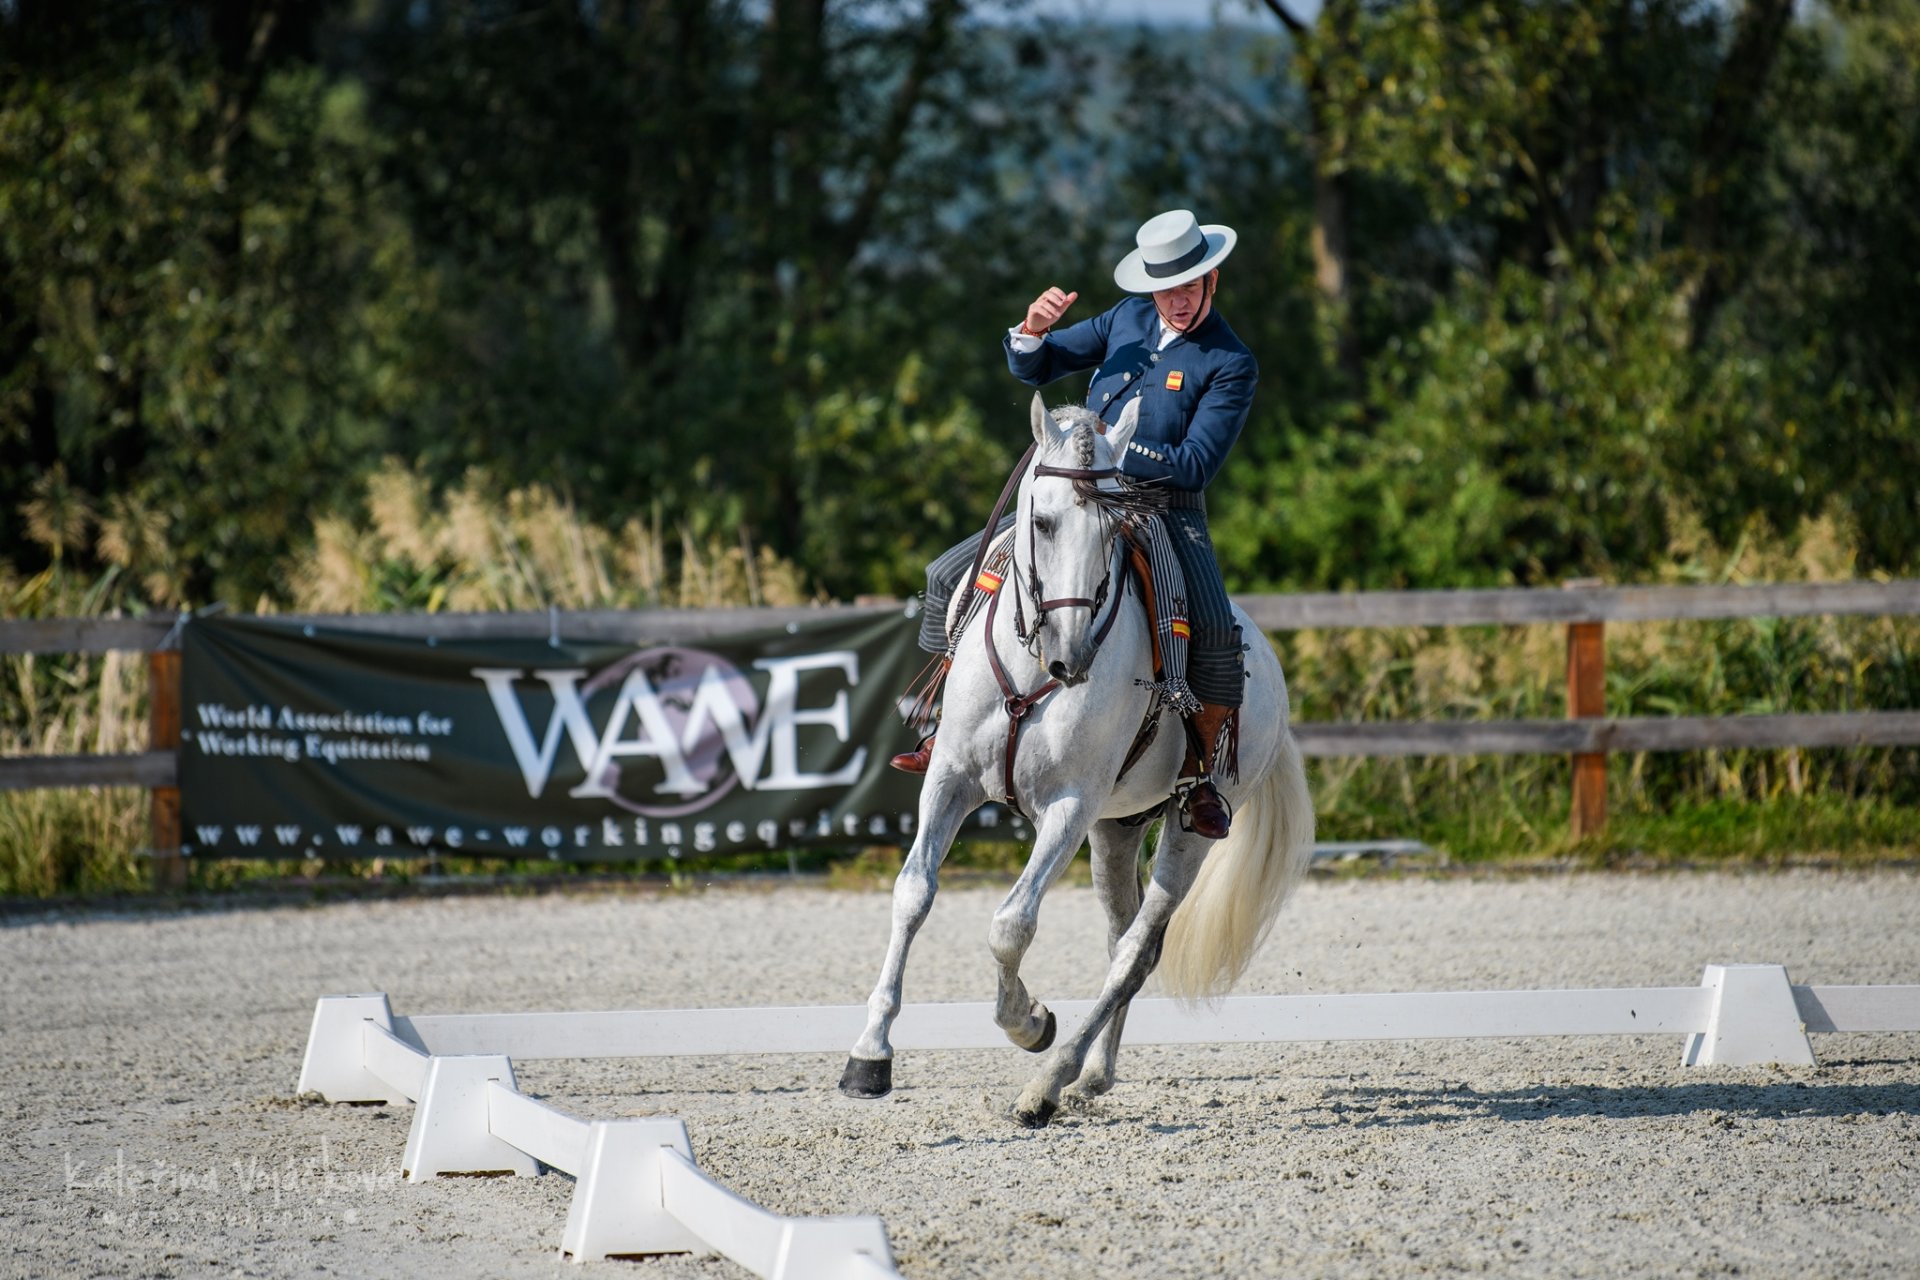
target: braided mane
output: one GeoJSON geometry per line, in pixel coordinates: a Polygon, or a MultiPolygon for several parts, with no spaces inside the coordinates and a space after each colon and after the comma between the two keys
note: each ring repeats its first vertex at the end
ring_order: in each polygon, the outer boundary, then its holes
{"type": "MultiPolygon", "coordinates": [[[[1118,476],[1116,488],[1106,488],[1096,481],[1076,478],[1071,481],[1078,499],[1096,504],[1112,517],[1142,517],[1160,513],[1168,508],[1169,492],[1156,483],[1118,476]]],[[[1099,415],[1083,406],[1061,406],[1052,412],[1055,421],[1070,434],[1065,444],[1072,450],[1075,467],[1083,470],[1092,469],[1095,463],[1095,437],[1104,433],[1099,415]]]]}

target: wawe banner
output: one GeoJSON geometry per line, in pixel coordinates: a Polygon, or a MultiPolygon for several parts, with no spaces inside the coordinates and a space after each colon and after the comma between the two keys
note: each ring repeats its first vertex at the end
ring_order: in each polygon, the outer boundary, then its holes
{"type": "MultiPolygon", "coordinates": [[[[209,857],[342,858],[438,853],[597,861],[756,853],[810,846],[906,845],[913,840],[920,779],[889,769],[888,757],[914,744],[897,711],[900,697],[923,663],[910,619],[886,615],[830,619],[694,642],[579,643],[555,640],[424,640],[257,619],[200,618],[184,631],[180,781],[187,852],[209,857]]],[[[1017,816],[990,805],[970,823],[1018,840],[1027,833],[1017,816]]]]}

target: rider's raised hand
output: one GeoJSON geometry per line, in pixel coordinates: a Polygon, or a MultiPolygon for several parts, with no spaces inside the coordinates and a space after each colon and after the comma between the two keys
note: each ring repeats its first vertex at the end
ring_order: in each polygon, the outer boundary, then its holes
{"type": "Polygon", "coordinates": [[[1022,326],[1027,333],[1037,336],[1045,333],[1057,322],[1078,298],[1078,292],[1066,292],[1057,287],[1050,287],[1030,305],[1022,326]]]}

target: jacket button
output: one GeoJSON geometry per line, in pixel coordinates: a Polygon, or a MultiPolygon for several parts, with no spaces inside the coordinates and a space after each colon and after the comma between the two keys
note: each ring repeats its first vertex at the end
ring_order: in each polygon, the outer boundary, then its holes
{"type": "Polygon", "coordinates": [[[1111,400],[1111,393],[1103,393],[1102,402],[1105,403],[1111,400]]]}
{"type": "Polygon", "coordinates": [[[1154,362],[1158,362],[1160,358],[1160,353],[1156,351],[1150,354],[1150,360],[1154,362]]]}

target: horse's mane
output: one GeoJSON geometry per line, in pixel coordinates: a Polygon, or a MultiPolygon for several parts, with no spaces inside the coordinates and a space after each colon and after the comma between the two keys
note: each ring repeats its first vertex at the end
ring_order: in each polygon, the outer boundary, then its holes
{"type": "MultiPolygon", "coordinates": [[[[1083,500],[1091,501],[1113,516],[1143,516],[1163,512],[1168,504],[1168,492],[1156,483],[1119,476],[1117,488],[1103,488],[1095,481],[1076,478],[1072,481],[1076,494],[1083,500]]],[[[1072,466],[1084,470],[1094,468],[1096,436],[1104,434],[1101,421],[1097,413],[1081,405],[1068,405],[1052,410],[1053,419],[1068,434],[1062,446],[1072,451],[1072,466]]]]}
{"type": "Polygon", "coordinates": [[[1069,434],[1065,443],[1072,450],[1073,460],[1071,465],[1081,469],[1091,469],[1094,464],[1096,435],[1100,433],[1100,420],[1097,414],[1081,405],[1070,405],[1051,410],[1056,423],[1069,434]]]}

